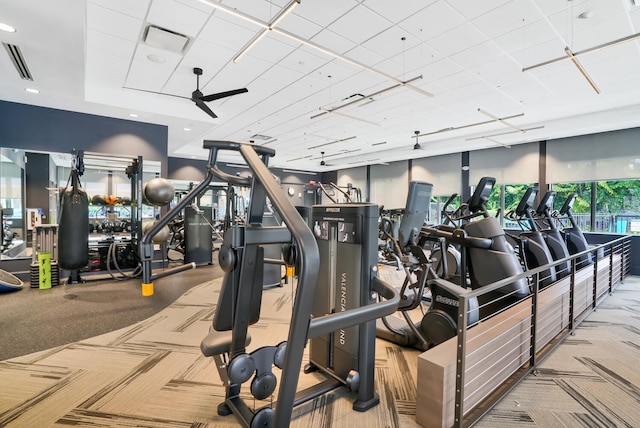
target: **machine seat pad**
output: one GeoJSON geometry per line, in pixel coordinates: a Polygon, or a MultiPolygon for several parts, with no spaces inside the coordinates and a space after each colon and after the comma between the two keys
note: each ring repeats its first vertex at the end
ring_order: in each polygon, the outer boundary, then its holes
{"type": "MultiPolygon", "coordinates": [[[[202,341],[200,346],[202,354],[207,357],[211,357],[217,355],[221,355],[229,352],[231,347],[232,339],[232,331],[217,331],[211,328],[209,333],[202,341]]],[[[251,341],[251,335],[247,334],[245,346],[249,345],[251,341]]]]}

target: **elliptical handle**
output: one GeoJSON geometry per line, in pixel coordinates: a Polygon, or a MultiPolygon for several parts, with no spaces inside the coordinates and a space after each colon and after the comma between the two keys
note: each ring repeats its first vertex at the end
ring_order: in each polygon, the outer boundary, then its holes
{"type": "MultiPolygon", "coordinates": [[[[258,155],[271,157],[275,156],[275,151],[274,149],[258,145],[248,143],[244,143],[232,141],[208,140],[204,140],[203,145],[204,149],[215,150],[219,150],[217,149],[226,150],[240,151],[240,147],[244,145],[251,146],[258,155]]],[[[213,161],[214,165],[216,162],[216,156],[214,156],[213,161]]]]}

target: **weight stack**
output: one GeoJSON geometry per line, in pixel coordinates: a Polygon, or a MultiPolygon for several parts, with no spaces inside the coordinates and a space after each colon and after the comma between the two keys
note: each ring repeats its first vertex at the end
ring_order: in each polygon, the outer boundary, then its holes
{"type": "MultiPolygon", "coordinates": [[[[30,266],[30,288],[39,288],[39,267],[40,267],[38,262],[33,262],[30,266]]],[[[57,286],[60,284],[59,279],[59,268],[57,260],[51,260],[51,286],[57,286]]]]}
{"type": "Polygon", "coordinates": [[[30,288],[39,288],[39,273],[38,252],[49,252],[51,255],[51,285],[55,286],[59,285],[59,269],[57,257],[57,242],[58,224],[46,224],[36,226],[34,232],[32,260],[30,267],[30,288]]]}

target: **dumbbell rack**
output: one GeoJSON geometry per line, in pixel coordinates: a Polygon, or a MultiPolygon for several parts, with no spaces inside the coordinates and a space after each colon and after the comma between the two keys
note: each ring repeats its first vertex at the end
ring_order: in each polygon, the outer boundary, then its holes
{"type": "Polygon", "coordinates": [[[30,288],[39,288],[39,269],[38,254],[41,252],[48,252],[51,256],[51,285],[55,286],[59,285],[59,269],[57,257],[57,242],[58,224],[43,224],[34,227],[33,241],[32,262],[30,266],[30,288]]]}

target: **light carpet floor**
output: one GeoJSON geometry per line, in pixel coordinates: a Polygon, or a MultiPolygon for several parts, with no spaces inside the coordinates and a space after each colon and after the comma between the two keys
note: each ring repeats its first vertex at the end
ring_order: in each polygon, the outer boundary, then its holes
{"type": "MultiPolygon", "coordinates": [[[[71,425],[81,427],[230,427],[239,425],[233,416],[221,417],[216,414],[216,406],[223,401],[224,391],[212,359],[203,357],[199,349],[200,341],[208,332],[218,295],[220,280],[214,280],[192,288],[173,304],[155,316],[126,328],[68,345],[0,362],[0,427],[43,427],[71,425]]],[[[481,420],[476,426],[582,427],[640,426],[640,280],[628,277],[623,284],[540,367],[537,374],[529,376],[481,420]]],[[[399,347],[383,340],[376,340],[376,389],[380,396],[380,405],[364,413],[354,412],[351,408],[355,395],[341,388],[295,409],[291,427],[415,427],[417,357],[419,351],[399,347]]],[[[285,339],[291,312],[292,290],[290,286],[265,290],[263,297],[263,317],[251,329],[253,340],[250,348],[276,344],[285,339]]],[[[301,374],[299,389],[314,384],[323,378],[317,374],[301,374]]],[[[255,404],[246,393],[248,405],[255,404]]],[[[255,402],[257,408],[269,402],[255,402]]]]}
{"type": "MultiPolygon", "coordinates": [[[[216,414],[216,406],[224,400],[224,390],[212,359],[203,357],[199,348],[201,340],[209,331],[221,280],[215,280],[191,289],[173,304],[155,316],[126,328],[72,344],[0,362],[0,427],[15,427],[84,426],[89,427],[214,427],[239,426],[234,416],[221,417],[216,414]]],[[[353,412],[351,405],[356,396],[342,387],[295,409],[291,426],[304,427],[350,426],[389,427],[415,427],[416,376],[418,351],[399,347],[378,339],[376,353],[376,385],[381,404],[364,413],[353,412]]],[[[263,316],[250,330],[253,338],[250,349],[276,344],[286,339],[291,311],[292,289],[286,286],[265,291],[263,295],[263,316]]],[[[299,389],[312,385],[324,379],[320,374],[301,374],[299,389]]],[[[245,396],[250,407],[255,403],[247,391],[245,396]]],[[[267,402],[255,402],[256,407],[264,406],[267,402]]]]}

